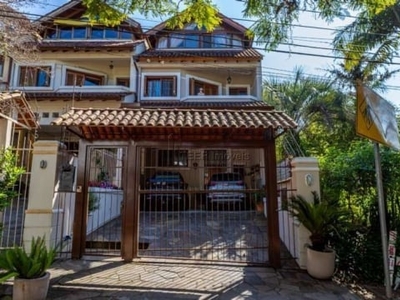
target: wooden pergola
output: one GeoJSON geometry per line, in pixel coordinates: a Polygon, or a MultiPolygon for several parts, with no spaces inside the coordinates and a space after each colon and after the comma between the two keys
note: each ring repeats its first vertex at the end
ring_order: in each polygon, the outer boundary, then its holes
{"type": "MultiPolygon", "coordinates": [[[[147,146],[155,147],[164,144],[169,141],[179,142],[182,147],[197,148],[217,147],[226,148],[253,148],[263,149],[265,162],[265,192],[268,199],[267,203],[268,218],[269,260],[272,267],[280,268],[280,245],[277,194],[277,184],[275,142],[276,137],[297,125],[289,116],[266,105],[260,104],[253,106],[229,107],[208,107],[152,108],[144,107],[109,109],[86,109],[74,108],[54,121],[53,125],[64,126],[70,131],[82,138],[80,153],[85,151],[87,145],[111,145],[127,147],[128,154],[123,163],[127,166],[126,173],[130,183],[125,185],[124,194],[124,208],[122,214],[122,256],[125,261],[130,261],[138,256],[138,240],[136,234],[138,230],[139,199],[138,194],[138,173],[136,172],[138,160],[138,147],[147,146]]],[[[74,235],[72,254],[73,258],[80,258],[84,250],[85,233],[82,224],[87,212],[84,203],[84,193],[77,193],[75,216],[74,235]]],[[[85,155],[79,155],[79,161],[77,185],[85,188],[84,175],[85,161],[85,155]]]]}

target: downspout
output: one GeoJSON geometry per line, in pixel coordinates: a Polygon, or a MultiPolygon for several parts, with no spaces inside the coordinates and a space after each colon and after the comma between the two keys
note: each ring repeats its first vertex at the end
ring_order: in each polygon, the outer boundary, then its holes
{"type": "Polygon", "coordinates": [[[137,65],[137,58],[135,57],[133,57],[134,66],[136,71],[136,97],[134,102],[139,102],[139,94],[140,90],[139,83],[140,82],[139,79],[140,78],[139,73],[139,69],[137,65]]]}

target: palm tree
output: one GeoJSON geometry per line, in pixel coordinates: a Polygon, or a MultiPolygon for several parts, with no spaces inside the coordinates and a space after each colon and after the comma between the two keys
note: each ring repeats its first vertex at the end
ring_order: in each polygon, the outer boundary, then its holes
{"type": "Polygon", "coordinates": [[[293,79],[281,80],[275,77],[264,81],[264,101],[278,109],[284,111],[298,123],[298,127],[284,135],[282,142],[282,147],[283,155],[302,156],[309,155],[302,143],[302,137],[310,133],[312,124],[318,124],[324,127],[327,133],[335,129],[338,123],[343,124],[343,123],[350,124],[354,118],[353,102],[348,93],[342,91],[335,86],[335,81],[328,78],[318,78],[309,76],[305,76],[302,68],[295,69],[293,79]]]}
{"type": "Polygon", "coordinates": [[[355,21],[345,27],[337,33],[334,39],[334,48],[340,54],[344,54],[345,58],[345,66],[346,70],[356,69],[364,63],[364,75],[372,74],[370,68],[375,69],[383,64],[390,64],[395,56],[400,44],[400,2],[396,1],[395,5],[388,6],[381,10],[375,10],[373,11],[366,9],[359,14],[355,21]]]}

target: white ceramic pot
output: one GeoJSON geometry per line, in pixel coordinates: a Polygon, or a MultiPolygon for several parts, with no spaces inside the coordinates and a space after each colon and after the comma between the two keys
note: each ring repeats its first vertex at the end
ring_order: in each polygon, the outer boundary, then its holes
{"type": "Polygon", "coordinates": [[[50,277],[50,273],[46,271],[45,275],[39,278],[31,279],[26,279],[16,278],[14,279],[13,294],[13,300],[44,300],[46,299],[49,286],[50,277]]]}
{"type": "Polygon", "coordinates": [[[335,269],[335,264],[336,252],[332,249],[328,249],[324,252],[312,250],[309,246],[307,249],[307,271],[309,275],[317,279],[327,279],[331,278],[334,273],[335,269]]]}

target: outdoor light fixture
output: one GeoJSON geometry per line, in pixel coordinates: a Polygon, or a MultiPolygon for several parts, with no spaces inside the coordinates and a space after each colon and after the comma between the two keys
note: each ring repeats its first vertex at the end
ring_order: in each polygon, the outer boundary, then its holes
{"type": "Polygon", "coordinates": [[[228,84],[230,84],[232,81],[232,79],[230,75],[230,71],[227,78],[228,79],[226,79],[228,84]]]}
{"type": "Polygon", "coordinates": [[[113,61],[110,61],[110,64],[109,67],[111,71],[114,67],[113,62],[113,61]]]}

